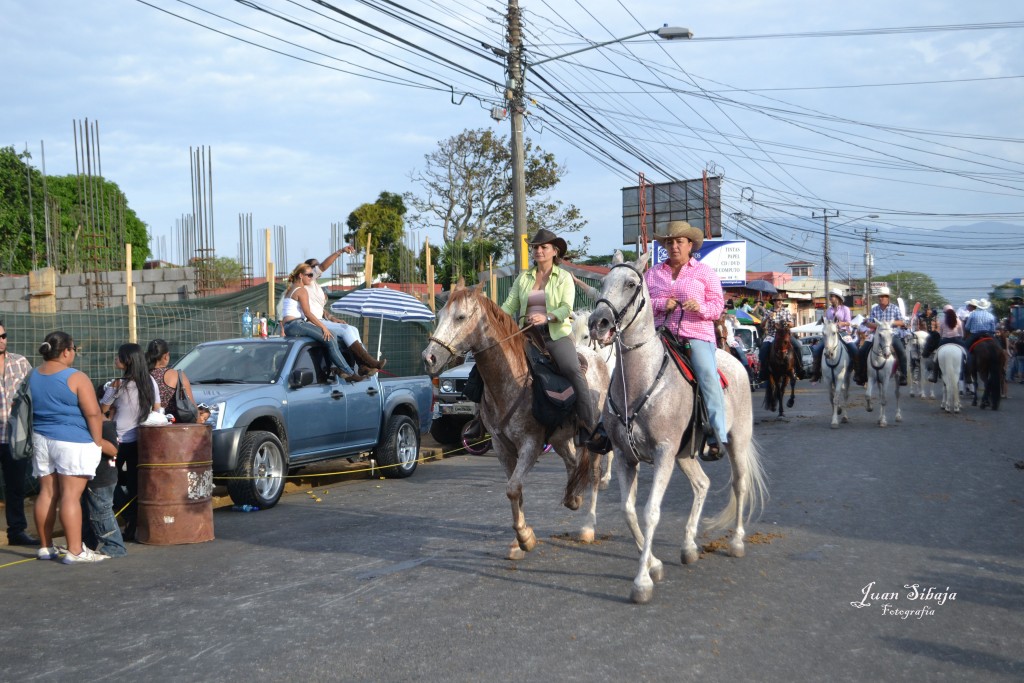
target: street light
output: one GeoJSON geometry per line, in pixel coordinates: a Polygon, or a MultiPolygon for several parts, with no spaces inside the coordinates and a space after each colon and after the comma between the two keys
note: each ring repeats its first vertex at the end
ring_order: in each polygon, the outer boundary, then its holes
{"type": "MultiPolygon", "coordinates": [[[[828,220],[830,216],[829,209],[823,209],[821,215],[824,219],[824,297],[826,304],[826,310],[829,297],[829,272],[830,258],[829,225],[828,220]]],[[[849,219],[832,227],[840,227],[849,223],[866,218],[873,219],[878,219],[880,215],[874,214],[870,214],[849,219]]],[[[834,209],[835,213],[830,217],[837,218],[839,215],[839,211],[834,209]]],[[[812,212],[812,217],[817,217],[820,215],[816,212],[812,212]]]]}
{"type": "MultiPolygon", "coordinates": [[[[514,237],[514,255],[517,271],[525,270],[527,266],[525,246],[527,231],[527,224],[523,124],[525,105],[525,65],[522,56],[521,32],[519,24],[520,15],[517,0],[509,0],[509,46],[508,59],[511,131],[511,151],[514,237]]],[[[645,35],[654,35],[663,40],[692,39],[693,33],[687,28],[666,26],[595,44],[556,56],[546,57],[528,64],[534,66],[560,59],[586,51],[618,43],[645,35]]]]}

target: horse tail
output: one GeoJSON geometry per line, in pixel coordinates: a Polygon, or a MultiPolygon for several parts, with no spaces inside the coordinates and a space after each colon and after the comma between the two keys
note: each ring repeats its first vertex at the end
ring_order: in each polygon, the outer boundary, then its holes
{"type": "Polygon", "coordinates": [[[582,494],[585,489],[591,485],[594,476],[593,473],[594,466],[599,465],[600,461],[600,455],[592,465],[592,454],[584,445],[576,448],[577,462],[568,479],[565,492],[567,498],[574,497],[582,494]]]}
{"type": "MultiPolygon", "coordinates": [[[[747,523],[757,515],[759,516],[768,498],[767,477],[762,464],[760,451],[755,439],[751,436],[750,442],[745,454],[741,452],[734,452],[733,456],[736,461],[745,460],[746,466],[743,473],[744,491],[742,502],[745,513],[743,522],[747,523]]],[[[730,498],[725,508],[719,513],[705,522],[706,531],[719,531],[729,528],[736,522],[738,502],[734,487],[730,486],[730,498]]]]}

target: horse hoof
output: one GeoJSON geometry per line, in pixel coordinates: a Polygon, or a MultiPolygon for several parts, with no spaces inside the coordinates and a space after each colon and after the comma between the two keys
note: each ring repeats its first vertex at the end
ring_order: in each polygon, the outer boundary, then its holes
{"type": "Polygon", "coordinates": [[[697,548],[687,548],[682,550],[681,555],[681,561],[683,565],[690,565],[696,563],[700,557],[697,548]]]}
{"type": "Polygon", "coordinates": [[[519,547],[526,552],[532,551],[536,546],[536,540],[534,532],[531,527],[526,527],[526,528],[522,536],[518,541],[519,547]]]}
{"type": "Polygon", "coordinates": [[[585,528],[580,531],[579,538],[579,542],[586,544],[592,544],[595,539],[595,533],[593,528],[585,528]]]}
{"type": "Polygon", "coordinates": [[[518,542],[512,544],[509,548],[506,558],[509,560],[523,560],[526,556],[526,552],[518,546],[518,542]]]}
{"type": "Polygon", "coordinates": [[[867,412],[873,412],[873,408],[869,406],[866,408],[867,412]]]}
{"type": "Polygon", "coordinates": [[[832,422],[830,426],[831,426],[832,429],[838,429],[839,425],[838,422],[832,422]]]}
{"type": "Polygon", "coordinates": [[[795,400],[791,398],[787,402],[787,407],[791,408],[794,406],[795,402],[795,400]]]}
{"type": "Polygon", "coordinates": [[[662,582],[664,579],[664,568],[663,564],[659,561],[649,569],[649,574],[653,582],[658,583],[662,582]]]}
{"type": "Polygon", "coordinates": [[[579,509],[582,503],[582,496],[577,495],[571,497],[567,496],[563,503],[564,506],[573,511],[575,511],[579,509]]]}
{"type": "Polygon", "coordinates": [[[602,480],[599,484],[599,490],[604,491],[602,490],[606,490],[609,486],[609,481],[602,480]]]}
{"type": "Polygon", "coordinates": [[[635,604],[648,604],[651,600],[653,596],[653,586],[649,586],[639,587],[634,585],[630,594],[630,600],[635,604]]]}
{"type": "Polygon", "coordinates": [[[745,547],[742,541],[734,544],[730,544],[730,555],[735,558],[741,558],[745,556],[745,547]]]}

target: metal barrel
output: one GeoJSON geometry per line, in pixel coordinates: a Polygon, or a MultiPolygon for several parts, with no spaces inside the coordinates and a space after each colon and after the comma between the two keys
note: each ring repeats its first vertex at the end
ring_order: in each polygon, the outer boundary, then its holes
{"type": "Polygon", "coordinates": [[[158,426],[139,426],[138,503],[138,516],[136,538],[141,544],[168,545],[204,542],[214,540],[212,497],[213,484],[212,471],[212,426],[204,424],[170,424],[158,426]]]}

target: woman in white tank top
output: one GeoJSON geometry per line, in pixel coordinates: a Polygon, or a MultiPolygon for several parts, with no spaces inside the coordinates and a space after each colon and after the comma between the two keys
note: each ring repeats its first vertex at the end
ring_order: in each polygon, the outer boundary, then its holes
{"type": "Polygon", "coordinates": [[[333,364],[332,373],[348,381],[358,381],[366,378],[355,372],[343,357],[334,336],[319,317],[314,316],[309,306],[309,294],[304,286],[314,275],[313,269],[304,262],[297,265],[288,278],[289,285],[282,302],[281,313],[285,336],[296,337],[305,336],[322,342],[333,364]]]}

